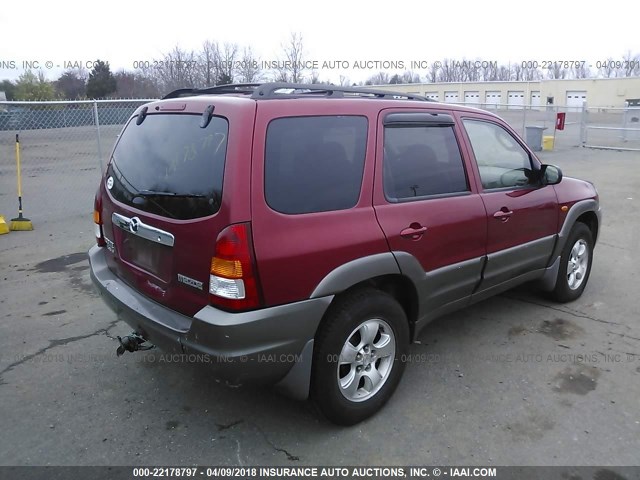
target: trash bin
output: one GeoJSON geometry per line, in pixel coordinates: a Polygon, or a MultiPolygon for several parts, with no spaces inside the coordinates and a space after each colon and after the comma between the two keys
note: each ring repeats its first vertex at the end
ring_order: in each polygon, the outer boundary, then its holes
{"type": "Polygon", "coordinates": [[[525,126],[526,136],[525,140],[528,146],[534,151],[541,151],[542,149],[543,131],[547,128],[542,126],[525,126]]]}
{"type": "Polygon", "coordinates": [[[542,146],[544,151],[550,151],[554,149],[554,136],[552,135],[544,135],[543,138],[542,146]]]}

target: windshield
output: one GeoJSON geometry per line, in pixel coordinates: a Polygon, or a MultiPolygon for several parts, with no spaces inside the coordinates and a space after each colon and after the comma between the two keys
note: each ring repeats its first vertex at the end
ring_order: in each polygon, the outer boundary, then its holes
{"type": "Polygon", "coordinates": [[[115,149],[106,178],[113,177],[113,185],[109,192],[119,201],[148,212],[179,219],[192,219],[211,215],[217,212],[220,206],[227,144],[228,122],[220,117],[214,117],[205,129],[200,127],[201,115],[179,114],[149,114],[139,126],[132,120],[124,131],[115,149]]]}

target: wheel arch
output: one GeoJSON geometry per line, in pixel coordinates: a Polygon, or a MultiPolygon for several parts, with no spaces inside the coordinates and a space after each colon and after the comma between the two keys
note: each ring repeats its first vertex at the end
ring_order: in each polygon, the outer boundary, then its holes
{"type": "MultiPolygon", "coordinates": [[[[325,276],[312,293],[311,298],[315,298],[334,294],[332,304],[338,301],[344,295],[358,289],[370,287],[386,293],[394,298],[402,307],[407,317],[412,335],[415,322],[418,318],[419,306],[418,292],[413,280],[409,277],[402,274],[394,256],[391,252],[387,252],[357,259],[340,266],[325,276]]],[[[331,304],[325,313],[325,318],[331,310],[331,304]]],[[[319,326],[324,322],[324,318],[319,326]]]]}
{"type": "Polygon", "coordinates": [[[360,289],[371,288],[388,294],[398,302],[404,311],[408,321],[411,335],[413,336],[416,321],[418,317],[419,305],[418,294],[414,284],[408,277],[400,274],[388,274],[364,280],[355,284],[343,291],[335,294],[333,299],[326,311],[318,327],[319,329],[326,316],[330,314],[331,310],[331,305],[339,301],[342,297],[360,289]]]}
{"type": "Polygon", "coordinates": [[[593,241],[595,246],[596,240],[598,238],[599,228],[599,219],[595,212],[596,211],[589,211],[582,213],[576,220],[576,224],[577,222],[584,223],[588,227],[591,232],[593,241]]]}
{"type": "Polygon", "coordinates": [[[418,317],[419,303],[417,290],[412,280],[408,277],[401,274],[392,274],[373,278],[355,285],[351,288],[357,288],[366,286],[370,286],[388,294],[396,300],[402,307],[409,323],[410,332],[413,337],[415,323],[418,317]]]}
{"type": "Polygon", "coordinates": [[[599,232],[601,220],[601,212],[599,204],[596,199],[587,199],[575,203],[570,209],[565,218],[558,235],[558,239],[551,258],[552,263],[561,253],[573,227],[578,222],[585,223],[592,233],[595,246],[599,232]]]}
{"type": "Polygon", "coordinates": [[[317,325],[312,337],[306,343],[300,355],[300,360],[292,369],[275,387],[293,398],[302,400],[308,398],[312,377],[312,366],[316,340],[319,331],[340,300],[347,294],[362,288],[375,288],[393,296],[400,304],[408,318],[410,334],[412,339],[418,308],[418,297],[416,287],[410,278],[401,274],[397,261],[391,251],[354,260],[338,267],[325,276],[319,283],[309,298],[332,297],[330,302],[317,325]]]}

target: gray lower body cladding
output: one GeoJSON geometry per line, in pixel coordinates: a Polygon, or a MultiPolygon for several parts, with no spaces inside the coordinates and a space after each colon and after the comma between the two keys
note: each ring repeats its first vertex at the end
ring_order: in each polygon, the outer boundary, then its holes
{"type": "Polygon", "coordinates": [[[302,372],[310,372],[310,360],[308,352],[318,326],[333,297],[329,296],[242,313],[230,313],[206,306],[192,318],[169,309],[145,297],[118,278],[106,265],[105,249],[95,246],[89,252],[92,280],[104,301],[118,316],[146,339],[168,353],[191,354],[187,359],[195,358],[210,366],[215,378],[223,379],[235,384],[244,383],[276,383],[292,373],[291,377],[307,385],[291,385],[291,379],[284,381],[287,390],[295,389],[297,398],[304,395],[300,393],[308,389],[308,380],[302,372]]]}

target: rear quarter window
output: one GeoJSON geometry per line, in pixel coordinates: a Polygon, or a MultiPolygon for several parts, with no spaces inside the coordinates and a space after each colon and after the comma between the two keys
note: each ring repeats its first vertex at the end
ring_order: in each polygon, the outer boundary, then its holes
{"type": "Polygon", "coordinates": [[[314,116],[312,117],[290,117],[276,119],[270,122],[267,132],[265,158],[265,198],[268,205],[278,212],[289,214],[298,214],[348,209],[355,206],[359,197],[362,179],[365,155],[368,122],[365,116],[314,116]]]}

